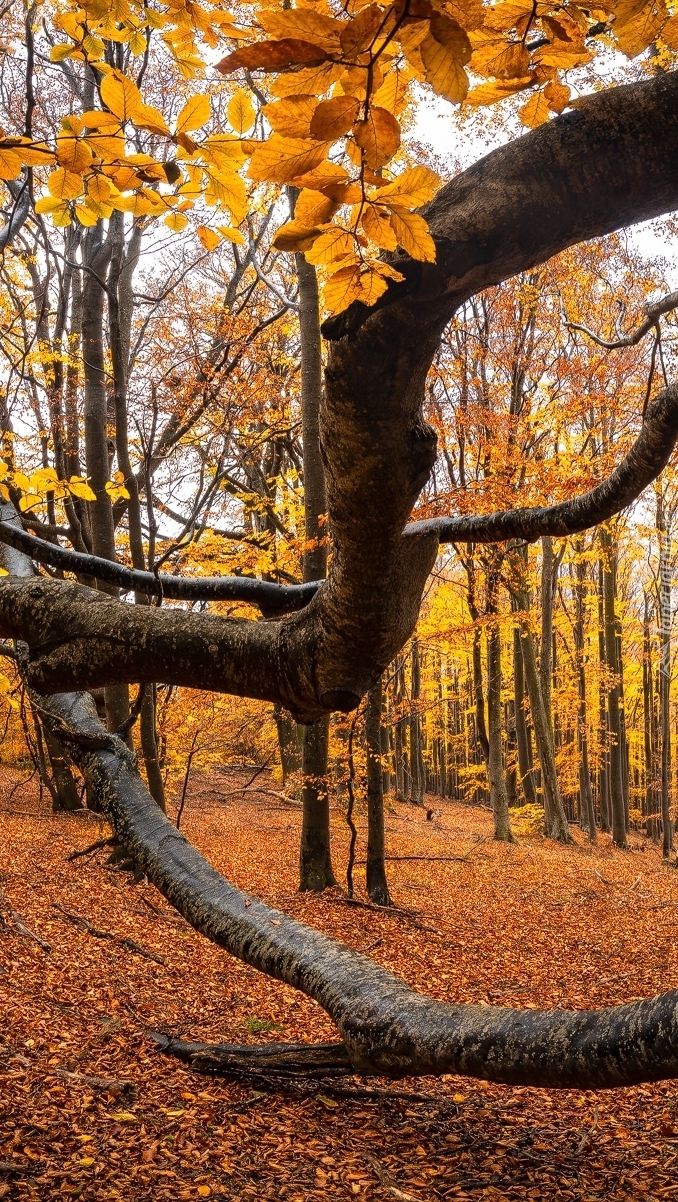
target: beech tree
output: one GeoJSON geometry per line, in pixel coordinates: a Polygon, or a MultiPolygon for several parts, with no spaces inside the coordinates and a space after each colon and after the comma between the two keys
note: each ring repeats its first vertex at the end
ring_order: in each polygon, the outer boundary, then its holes
{"type": "MultiPolygon", "coordinates": [[[[374,685],[414,631],[423,592],[442,543],[497,543],[574,535],[607,520],[637,498],[666,466],[678,436],[678,386],[666,384],[648,404],[640,435],[611,475],[589,492],[553,506],[417,520],[413,511],[436,458],[436,437],[421,415],[426,377],[447,324],[463,303],[518,272],[528,271],[568,247],[678,207],[678,75],[670,70],[677,21],[662,4],[597,9],[496,7],[418,4],[369,7],[330,15],[310,9],[262,10],[260,21],[271,42],[230,31],[246,43],[222,60],[221,71],[278,71],[314,103],[284,107],[285,96],[265,106],[274,134],[230,150],[249,159],[249,179],[301,186],[305,206],[276,234],[276,245],[324,268],[326,367],[318,419],[331,552],[327,578],[290,587],[243,577],[189,578],[143,570],[37,538],[23,528],[10,500],[2,506],[0,533],[8,575],[0,580],[0,634],[17,642],[17,657],[38,711],[54,738],[66,748],[130,857],[198,931],[259,970],[302,990],[326,1009],[342,1038],[324,1046],[253,1049],[171,1045],[199,1066],[299,1072],[403,1075],[458,1073],[517,1084],[595,1088],[659,1079],[678,1074],[678,992],[601,1011],[553,1012],[444,1004],[416,993],[371,960],[257,902],[222,878],[173,826],[142,783],[133,754],[119,734],[101,725],[89,690],[161,682],[258,698],[284,707],[303,725],[319,727],[333,711],[351,713],[374,685]],[[417,166],[385,184],[382,172],[399,147],[399,124],[383,93],[402,56],[409,72],[455,102],[466,98],[465,64],[490,80],[481,100],[532,89],[522,115],[533,130],[487,155],[436,192],[430,169],[417,166]],[[603,32],[631,57],[644,52],[654,38],[665,57],[647,77],[571,100],[556,73],[593,60],[589,44],[603,32]],[[241,598],[261,608],[263,622],[160,605],[128,605],[111,589],[168,600],[241,598]],[[327,154],[338,137],[347,138],[346,153],[356,170],[334,172],[327,154]],[[34,572],[32,562],[76,574],[75,583],[34,572]],[[318,96],[346,75],[347,90],[324,101],[318,96]],[[322,66],[324,88],[304,75],[322,66]],[[342,204],[360,210],[342,225],[342,204]],[[308,121],[309,138],[289,124],[308,121]]],[[[130,17],[107,59],[111,14],[93,5],[61,14],[60,25],[70,39],[60,57],[82,63],[92,106],[96,87],[103,107],[87,109],[54,140],[35,141],[30,125],[0,145],[5,177],[54,167],[36,209],[66,225],[73,217],[98,230],[116,212],[164,214],[181,227],[181,203],[200,172],[211,177],[212,194],[228,186],[208,164],[215,145],[190,137],[208,119],[203,97],[187,99],[175,132],[124,73],[123,44],[143,55],[147,42],[130,17]],[[128,124],[182,148],[184,168],[142,151],[125,163],[124,127],[128,124]],[[182,179],[178,192],[148,189],[160,160],[167,183],[182,179]]],[[[243,180],[233,171],[227,203],[233,224],[220,228],[220,236],[233,241],[247,206],[243,180]]],[[[166,19],[166,44],[193,69],[176,17],[166,19]]],[[[7,244],[16,232],[29,179],[25,174],[2,236],[7,244]]],[[[88,278],[97,276],[100,238],[93,236],[88,278]]],[[[229,120],[252,126],[242,97],[229,120]]]]}

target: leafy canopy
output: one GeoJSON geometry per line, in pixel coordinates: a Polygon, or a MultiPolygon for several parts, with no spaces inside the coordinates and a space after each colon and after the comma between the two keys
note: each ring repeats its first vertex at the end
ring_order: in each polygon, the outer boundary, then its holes
{"type": "Polygon", "coordinates": [[[400,249],[418,260],[434,261],[436,248],[419,209],[434,195],[440,180],[429,166],[406,164],[401,152],[401,131],[421,86],[456,105],[479,107],[526,93],[518,116],[532,128],[579,101],[564,78],[614,50],[632,60],[652,49],[644,64],[670,66],[678,49],[678,18],[664,0],[605,0],[594,5],[546,0],[396,0],[388,2],[305,0],[240,4],[236,13],[190,0],[55,0],[38,10],[50,24],[52,61],[85,73],[95,82],[93,107],[64,115],[56,138],[29,133],[0,136],[0,179],[17,180],[25,166],[37,173],[37,213],[48,214],[57,227],[76,221],[90,227],[117,210],[148,220],[161,219],[174,231],[182,231],[197,204],[214,210],[196,230],[207,252],[224,240],[243,242],[240,226],[254,206],[261,186],[293,186],[294,216],[279,229],[273,243],[281,251],[301,252],[323,271],[325,307],[338,313],[357,298],[370,306],[401,273],[380,255],[400,249]],[[142,88],[149,56],[164,57],[179,78],[209,77],[221,49],[230,51],[215,64],[221,75],[242,81],[216,115],[208,92],[189,95],[173,119],[173,88],[164,88],[162,107],[149,103],[142,88]]]}

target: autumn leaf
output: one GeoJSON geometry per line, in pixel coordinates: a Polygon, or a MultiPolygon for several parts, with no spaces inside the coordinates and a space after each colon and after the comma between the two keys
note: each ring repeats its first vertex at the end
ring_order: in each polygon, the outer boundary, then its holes
{"type": "Polygon", "coordinates": [[[353,125],[359,113],[360,103],[354,96],[335,96],[328,100],[320,102],[316,107],[310,122],[310,137],[325,141],[332,141],[347,133],[353,125]]]}
{"type": "Polygon", "coordinates": [[[386,202],[393,201],[401,207],[417,208],[427,203],[435,194],[440,186],[440,179],[437,173],[430,168],[422,165],[407,170],[390,183],[378,190],[378,197],[380,202],[386,202]]]}
{"type": "Polygon", "coordinates": [[[401,132],[399,123],[394,116],[385,109],[374,106],[370,110],[366,120],[356,123],[353,128],[353,136],[357,144],[361,148],[366,165],[375,170],[386,164],[399,149],[401,132]]]}
{"type": "Polygon", "coordinates": [[[278,41],[264,41],[241,47],[227,56],[215,65],[222,74],[229,74],[241,68],[252,70],[281,70],[295,65],[316,64],[323,63],[328,57],[327,52],[315,44],[298,39],[288,38],[278,41]]]}
{"type": "Polygon", "coordinates": [[[0,179],[11,180],[15,179],[20,175],[22,166],[22,160],[14,150],[10,150],[0,147],[0,179]]]}
{"type": "Polygon", "coordinates": [[[82,177],[61,167],[51,173],[47,180],[47,185],[50,195],[60,200],[73,199],[81,195],[84,189],[82,177]]]}
{"type": "Polygon", "coordinates": [[[179,232],[184,229],[188,222],[187,218],[183,213],[177,212],[168,214],[163,220],[166,226],[174,232],[179,232]]]}
{"type": "Polygon", "coordinates": [[[569,102],[571,91],[569,87],[552,80],[544,88],[543,93],[548,103],[549,108],[556,113],[562,112],[569,102]]]}
{"type": "Polygon", "coordinates": [[[419,50],[425,73],[425,78],[437,94],[454,103],[462,103],[468,91],[468,79],[461,60],[454,52],[437,41],[433,36],[429,35],[420,43],[419,50]]]}
{"type": "Polygon", "coordinates": [[[363,230],[369,239],[376,245],[385,250],[395,250],[398,245],[398,241],[390,221],[390,215],[387,209],[380,209],[372,205],[366,205],[361,218],[363,230]]]}
{"type": "Polygon", "coordinates": [[[287,183],[315,168],[327,157],[327,145],[310,140],[286,138],[274,133],[267,141],[258,146],[251,158],[248,170],[249,177],[254,180],[263,180],[272,182],[287,183]]]}
{"type": "Polygon", "coordinates": [[[435,244],[431,236],[426,222],[423,217],[406,209],[392,206],[390,219],[393,230],[399,244],[405,252],[413,258],[424,261],[435,262],[436,256],[435,244]]]}
{"type": "Polygon", "coordinates": [[[662,27],[660,36],[667,46],[674,50],[678,50],[678,15],[670,18],[662,27]]]}
{"type": "Polygon", "coordinates": [[[321,192],[310,189],[302,189],[297,198],[294,209],[294,218],[307,227],[321,225],[330,220],[339,207],[339,203],[326,196],[321,192]]]}
{"type": "Polygon", "coordinates": [[[549,119],[551,111],[548,100],[543,92],[536,92],[519,110],[518,114],[520,119],[523,124],[531,128],[535,128],[542,124],[549,119]]]}
{"type": "Polygon", "coordinates": [[[127,1111],[113,1112],[110,1117],[115,1121],[119,1123],[133,1123],[138,1121],[138,1116],[131,1112],[127,1111]]]}
{"type": "Polygon", "coordinates": [[[307,139],[311,136],[310,129],[312,118],[318,106],[317,97],[301,94],[274,101],[264,106],[263,112],[272,129],[277,133],[284,137],[307,139]]]}
{"type": "Polygon", "coordinates": [[[56,162],[70,173],[82,173],[91,165],[93,158],[92,150],[87,143],[76,138],[62,136],[57,139],[56,154],[56,162]]]}
{"type": "Polygon", "coordinates": [[[69,491],[78,498],[89,501],[96,501],[96,495],[84,477],[71,476],[68,485],[69,491]]]}
{"type": "Polygon", "coordinates": [[[533,86],[535,81],[535,77],[531,75],[520,79],[508,80],[498,80],[480,85],[469,91],[465,99],[465,104],[475,107],[494,104],[505,98],[516,94],[533,86]]]}
{"type": "Polygon", "coordinates": [[[176,128],[177,132],[186,133],[197,130],[209,121],[211,114],[210,97],[204,94],[197,94],[189,98],[184,104],[177,117],[176,128]]]}
{"type": "Polygon", "coordinates": [[[273,244],[276,249],[286,252],[302,252],[310,249],[316,239],[322,231],[318,228],[310,227],[298,220],[292,220],[279,228],[273,239],[273,244]]]}
{"type": "Polygon", "coordinates": [[[227,118],[234,131],[241,136],[251,129],[256,119],[256,112],[249,95],[244,89],[238,89],[231,98],[227,106],[227,118]]]}
{"type": "Polygon", "coordinates": [[[353,254],[355,245],[353,235],[337,226],[332,226],[316,239],[311,250],[306,253],[306,260],[312,264],[326,266],[347,255],[353,254]]]}
{"type": "Polygon", "coordinates": [[[220,244],[221,240],[220,236],[214,231],[203,225],[197,227],[196,233],[199,239],[204,248],[208,251],[212,251],[220,244]]]}
{"type": "Polygon", "coordinates": [[[134,118],[143,108],[144,103],[140,90],[134,82],[117,70],[112,70],[101,80],[100,91],[102,100],[109,110],[121,121],[126,121],[134,118]]]}

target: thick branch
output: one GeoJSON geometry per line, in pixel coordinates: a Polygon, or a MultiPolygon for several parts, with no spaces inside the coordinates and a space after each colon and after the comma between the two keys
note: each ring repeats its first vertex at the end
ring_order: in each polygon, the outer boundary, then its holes
{"type": "MultiPolygon", "coordinates": [[[[343,1040],[344,1049],[315,1048],[309,1057],[328,1056],[330,1068],[342,1068],[346,1054],[355,1073],[398,1076],[458,1073],[511,1084],[586,1088],[618,1086],[678,1076],[678,992],[601,1011],[526,1011],[470,1005],[446,1005],[416,992],[367,957],[262,904],[227,882],[162,814],[141,782],[129,749],[101,728],[90,696],[70,694],[51,698],[44,703],[45,718],[64,741],[73,732],[72,753],[128,852],[170,902],[199,932],[249,965],[304,992],[319,1003],[336,1023],[343,1040]]],[[[247,1054],[237,1050],[241,1067],[247,1054]]]]}
{"type": "Polygon", "coordinates": [[[578,498],[552,506],[510,510],[488,514],[429,519],[409,525],[404,533],[411,536],[436,531],[441,542],[463,542],[492,543],[517,538],[533,541],[545,535],[560,537],[572,535],[604,522],[637,499],[645,488],[657,477],[669,461],[678,437],[678,386],[674,385],[661,392],[649,408],[639,437],[624,460],[605,481],[578,498]]]}
{"type": "Polygon", "coordinates": [[[355,302],[346,312],[325,322],[323,333],[332,340],[357,332],[366,323],[374,329],[376,312],[399,301],[414,302],[410,328],[400,312],[404,335],[413,339],[427,312],[445,324],[460,303],[487,287],[537,265],[574,244],[659,215],[678,207],[678,72],[584,97],[573,109],[487,155],[448,184],[423,211],[437,246],[437,264],[421,264],[399,255],[389,257],[406,278],[403,284],[392,284],[372,309],[355,302]]]}
{"type": "Polygon", "coordinates": [[[321,585],[322,581],[304,585],[282,586],[248,577],[203,577],[187,578],[165,573],[155,573],[130,568],[99,557],[66,549],[36,537],[12,524],[0,520],[0,542],[15,548],[40,563],[116,585],[126,590],[169,599],[212,601],[238,600],[256,605],[265,613],[289,613],[304,608],[321,585]]]}

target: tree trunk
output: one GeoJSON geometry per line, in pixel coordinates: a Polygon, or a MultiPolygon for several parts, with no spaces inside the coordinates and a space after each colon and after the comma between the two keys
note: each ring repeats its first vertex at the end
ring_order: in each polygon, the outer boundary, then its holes
{"type": "Polygon", "coordinates": [[[615,844],[624,849],[627,845],[627,804],[624,787],[622,731],[620,698],[621,694],[621,664],[619,656],[615,577],[617,547],[609,530],[602,526],[600,533],[601,547],[603,551],[602,565],[605,644],[606,661],[610,676],[608,695],[608,711],[611,742],[610,751],[610,789],[612,816],[612,833],[615,844]]]}
{"type": "Polygon", "coordinates": [[[425,782],[425,769],[423,755],[422,740],[421,717],[419,710],[419,705],[421,694],[421,666],[418,640],[414,638],[411,645],[411,710],[409,723],[410,745],[410,772],[411,782],[409,799],[414,805],[424,806],[425,782]]]}
{"type": "Polygon", "coordinates": [[[273,713],[277,731],[282,774],[282,782],[285,786],[291,777],[301,770],[301,743],[303,728],[298,725],[287,711],[285,711],[279,704],[275,704],[273,713]]]}
{"type": "Polygon", "coordinates": [[[488,572],[487,591],[487,612],[491,619],[487,634],[487,691],[488,713],[488,743],[487,766],[490,788],[490,797],[494,822],[494,839],[513,843],[509,817],[508,799],[502,755],[501,696],[501,636],[497,615],[497,577],[491,568],[488,572]]]}
{"type": "Polygon", "coordinates": [[[670,725],[671,641],[671,610],[672,568],[670,558],[670,547],[661,484],[656,489],[656,524],[659,541],[659,637],[660,649],[659,672],[659,725],[661,760],[660,793],[662,824],[662,853],[664,858],[668,858],[673,848],[672,825],[670,807],[670,774],[671,770],[670,725]]]}
{"type": "Polygon", "coordinates": [[[534,783],[529,730],[527,724],[525,709],[525,694],[524,669],[520,631],[516,625],[513,632],[514,701],[518,763],[518,770],[525,803],[535,805],[537,801],[534,783]]]}
{"type": "Polygon", "coordinates": [[[540,766],[544,799],[544,828],[546,836],[564,843],[572,843],[572,837],[564,810],[557,776],[551,732],[543,702],[533,638],[529,620],[529,599],[526,593],[516,593],[521,612],[521,643],[526,682],[540,766]]]}
{"type": "Polygon", "coordinates": [[[592,842],[596,841],[597,835],[595,813],[591,785],[588,752],[588,729],[587,725],[585,649],[584,622],[584,608],[586,571],[583,556],[583,546],[578,542],[575,546],[576,559],[575,570],[576,575],[574,637],[578,690],[578,715],[579,785],[579,801],[580,819],[592,842]]]}
{"type": "Polygon", "coordinates": [[[383,686],[381,677],[368,694],[365,715],[365,738],[367,757],[367,794],[368,830],[366,868],[366,883],[368,896],[373,903],[385,906],[392,905],[386,877],[383,790],[383,778],[381,758],[381,719],[383,696],[383,686]]]}

